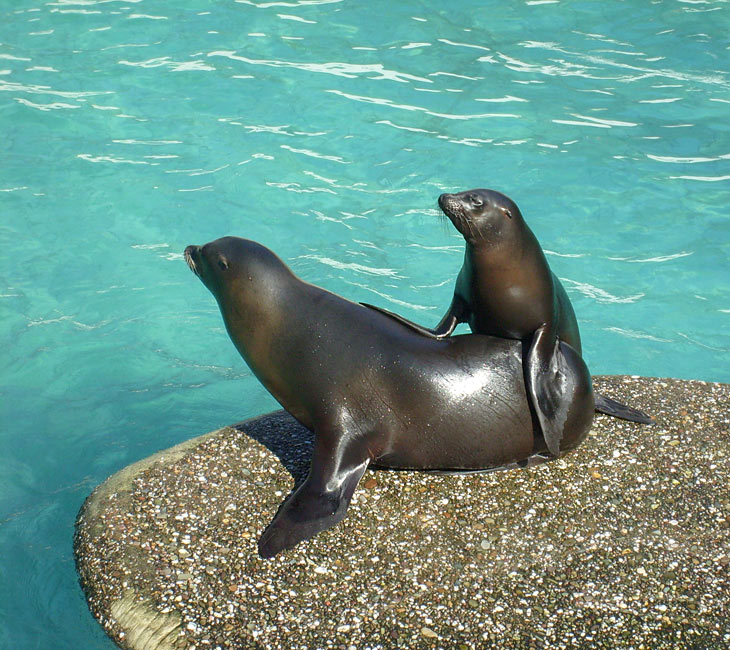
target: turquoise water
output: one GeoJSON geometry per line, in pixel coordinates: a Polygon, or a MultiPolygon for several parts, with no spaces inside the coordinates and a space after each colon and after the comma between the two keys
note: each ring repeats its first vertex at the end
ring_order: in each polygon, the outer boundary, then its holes
{"type": "Polygon", "coordinates": [[[0,476],[0,648],[112,648],[90,615],[76,581],[71,548],[74,518],[85,496],[108,475],[134,460],[206,431],[276,407],[229,344],[213,299],[181,260],[184,246],[235,233],[272,247],[303,278],[355,300],[375,302],[425,324],[435,324],[450,301],[453,279],[461,264],[462,239],[437,218],[436,195],[478,186],[500,189],[517,201],[570,294],[581,325],[585,355],[593,373],[623,373],[730,381],[730,71],[730,6],[726,0],[461,2],[448,3],[315,0],[257,2],[201,0],[58,0],[46,3],[6,0],[0,4],[0,298],[3,362],[0,476]]]}

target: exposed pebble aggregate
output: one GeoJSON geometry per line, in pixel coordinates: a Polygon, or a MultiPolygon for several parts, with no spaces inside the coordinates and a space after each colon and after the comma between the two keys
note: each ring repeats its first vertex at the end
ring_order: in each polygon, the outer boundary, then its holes
{"type": "Polygon", "coordinates": [[[196,439],[184,453],[158,455],[133,477],[115,475],[93,493],[78,516],[75,550],[81,581],[93,613],[121,648],[241,649],[534,648],[721,649],[730,645],[730,385],[614,376],[594,378],[596,390],[653,414],[658,424],[647,427],[597,414],[590,436],[574,453],[530,469],[471,475],[373,471],[363,476],[344,522],[270,561],[258,558],[255,542],[297,480],[306,475],[312,436],[284,413],[267,416],[196,439]],[[138,604],[172,624],[155,643],[140,641],[140,629],[125,629],[119,602],[138,604]]]}

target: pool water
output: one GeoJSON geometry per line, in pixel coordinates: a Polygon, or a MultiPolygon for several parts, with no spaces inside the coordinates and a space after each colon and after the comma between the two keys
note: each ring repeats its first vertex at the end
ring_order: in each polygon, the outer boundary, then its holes
{"type": "Polygon", "coordinates": [[[307,0],[164,2],[160,0],[16,0],[0,5],[0,299],[3,358],[0,451],[0,648],[113,648],[89,614],[76,580],[72,555],[73,520],[85,496],[112,472],[161,448],[278,406],[253,377],[227,338],[214,299],[183,263],[183,247],[233,233],[272,247],[304,279],[358,301],[374,302],[427,325],[436,324],[449,302],[464,247],[460,235],[438,218],[437,194],[483,186],[503,191],[518,203],[568,290],[580,322],[585,356],[593,373],[620,373],[730,381],[730,135],[729,6],[725,0],[458,2],[307,0]]]}

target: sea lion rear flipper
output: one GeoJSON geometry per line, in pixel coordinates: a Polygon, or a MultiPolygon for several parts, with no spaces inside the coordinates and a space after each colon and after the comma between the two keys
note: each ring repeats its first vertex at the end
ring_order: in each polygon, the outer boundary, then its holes
{"type": "Polygon", "coordinates": [[[560,456],[560,443],[568,413],[569,401],[568,396],[571,386],[568,374],[568,365],[560,348],[560,343],[546,323],[535,331],[529,351],[524,358],[525,378],[527,393],[535,410],[548,450],[555,456],[560,456]]]}
{"type": "Polygon", "coordinates": [[[341,437],[342,447],[334,447],[331,436],[324,440],[315,432],[315,446],[310,471],[306,481],[283,502],[272,521],[263,533],[258,543],[259,555],[264,558],[271,558],[281,551],[292,547],[341,521],[344,517],[357,484],[368,466],[370,460],[361,438],[346,444],[347,434],[341,437]]]}
{"type": "Polygon", "coordinates": [[[654,424],[655,422],[653,418],[645,413],[616,401],[602,394],[595,393],[595,411],[602,413],[624,420],[645,424],[654,424]]]}
{"type": "Polygon", "coordinates": [[[455,295],[446,313],[437,326],[433,329],[426,328],[411,321],[395,313],[368,303],[361,302],[360,304],[369,308],[380,312],[390,317],[404,325],[425,336],[437,339],[445,338],[451,335],[458,324],[464,320],[464,302],[457,296],[455,295]]]}

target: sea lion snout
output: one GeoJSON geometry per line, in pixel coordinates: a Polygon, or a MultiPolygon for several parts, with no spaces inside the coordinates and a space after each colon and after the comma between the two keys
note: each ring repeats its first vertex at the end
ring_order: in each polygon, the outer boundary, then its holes
{"type": "Polygon", "coordinates": [[[438,200],[438,204],[442,211],[450,218],[463,213],[463,207],[460,202],[457,195],[444,193],[439,196],[438,200]]]}
{"type": "Polygon", "coordinates": [[[461,232],[463,236],[467,237],[470,232],[469,223],[469,219],[463,203],[460,199],[460,195],[456,194],[441,194],[438,199],[438,204],[443,213],[448,217],[456,228],[461,232]]]}
{"type": "Polygon", "coordinates": [[[190,245],[185,248],[184,253],[184,257],[187,264],[192,271],[200,278],[200,275],[198,266],[198,262],[200,258],[200,246],[190,245]]]}
{"type": "Polygon", "coordinates": [[[217,242],[211,242],[202,246],[191,245],[187,247],[184,252],[184,256],[187,263],[191,270],[208,286],[211,281],[215,278],[228,271],[229,267],[229,263],[225,253],[218,244],[221,240],[217,242]]]}

